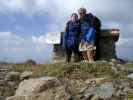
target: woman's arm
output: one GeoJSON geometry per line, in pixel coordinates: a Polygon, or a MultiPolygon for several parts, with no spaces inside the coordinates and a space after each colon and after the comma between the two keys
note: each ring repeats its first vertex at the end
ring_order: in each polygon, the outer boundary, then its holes
{"type": "Polygon", "coordinates": [[[68,22],[67,22],[64,29],[63,39],[61,40],[63,40],[62,43],[62,47],[65,49],[66,42],[67,36],[69,30],[68,29],[68,22]]]}
{"type": "Polygon", "coordinates": [[[64,29],[64,32],[68,32],[69,28],[69,24],[68,26],[69,22],[67,22],[64,29]]]}

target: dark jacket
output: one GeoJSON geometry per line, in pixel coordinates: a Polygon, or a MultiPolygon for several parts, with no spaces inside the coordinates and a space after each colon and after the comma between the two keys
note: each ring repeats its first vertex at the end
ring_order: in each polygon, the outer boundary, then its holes
{"type": "Polygon", "coordinates": [[[68,47],[66,48],[73,47],[79,45],[79,41],[80,29],[80,25],[79,21],[74,22],[70,21],[68,21],[66,25],[66,30],[65,31],[67,32],[64,33],[63,44],[65,48],[68,47]]]}
{"type": "Polygon", "coordinates": [[[81,37],[81,41],[84,40],[82,41],[90,42],[96,39],[95,38],[95,37],[97,25],[96,26],[95,21],[96,17],[90,13],[88,15],[87,13],[84,19],[80,19],[81,26],[81,30],[82,34],[81,37]]]}

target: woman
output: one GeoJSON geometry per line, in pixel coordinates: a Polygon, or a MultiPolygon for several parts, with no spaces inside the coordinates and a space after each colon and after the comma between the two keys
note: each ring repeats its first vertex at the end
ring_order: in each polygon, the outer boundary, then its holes
{"type": "Polygon", "coordinates": [[[64,40],[63,45],[64,48],[65,46],[66,54],[66,61],[68,64],[71,60],[72,52],[74,55],[74,62],[80,61],[79,60],[79,49],[78,51],[79,46],[79,42],[80,28],[80,24],[78,19],[78,15],[75,13],[73,13],[70,18],[70,19],[67,23],[65,29],[64,37],[63,42],[64,40]]]}

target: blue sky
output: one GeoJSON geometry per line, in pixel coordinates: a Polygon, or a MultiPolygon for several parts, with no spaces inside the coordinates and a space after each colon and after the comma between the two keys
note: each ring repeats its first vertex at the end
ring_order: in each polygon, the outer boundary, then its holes
{"type": "Polygon", "coordinates": [[[53,32],[57,33],[63,31],[64,27],[64,25],[69,18],[70,14],[73,12],[77,12],[78,8],[83,7],[87,8],[88,12],[92,12],[92,13],[100,18],[102,22],[102,28],[118,28],[121,30],[121,34],[119,42],[117,44],[117,53],[119,57],[133,59],[133,44],[132,46],[133,40],[133,13],[131,13],[133,8],[133,1],[131,0],[77,0],[0,0],[0,61],[2,61],[7,60],[5,61],[21,62],[31,58],[35,60],[40,63],[47,62],[51,59],[53,55],[52,50],[52,45],[47,44],[45,43],[46,35],[47,34],[53,32]]]}

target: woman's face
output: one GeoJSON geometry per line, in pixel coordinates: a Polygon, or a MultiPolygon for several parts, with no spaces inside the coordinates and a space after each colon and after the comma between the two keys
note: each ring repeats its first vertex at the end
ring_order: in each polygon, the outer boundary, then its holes
{"type": "Polygon", "coordinates": [[[75,22],[76,21],[78,20],[78,16],[74,14],[71,16],[71,21],[75,22]]]}

